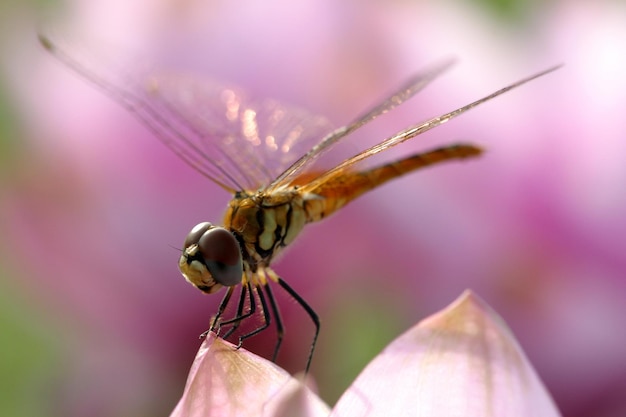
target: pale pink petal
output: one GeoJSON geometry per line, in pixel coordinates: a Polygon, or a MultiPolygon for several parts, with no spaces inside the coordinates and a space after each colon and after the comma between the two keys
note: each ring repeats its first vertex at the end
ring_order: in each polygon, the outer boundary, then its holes
{"type": "Polygon", "coordinates": [[[263,415],[265,417],[327,417],[330,413],[330,408],[315,395],[312,392],[308,387],[299,380],[295,379],[291,379],[270,402],[266,405],[263,415]]]}
{"type": "Polygon", "coordinates": [[[290,415],[315,416],[328,416],[328,408],[322,401],[299,381],[274,364],[243,349],[237,350],[234,345],[216,337],[214,333],[210,333],[202,344],[190,370],[183,395],[170,417],[195,417],[263,416],[285,415],[278,412],[284,409],[293,410],[294,407],[301,406],[301,410],[290,415]]]}
{"type": "Polygon", "coordinates": [[[370,363],[339,401],[331,416],[356,416],[468,416],[495,417],[560,416],[559,412],[550,396],[515,339],[501,318],[485,303],[470,291],[466,291],[462,296],[444,310],[424,320],[394,341],[370,363]]]}

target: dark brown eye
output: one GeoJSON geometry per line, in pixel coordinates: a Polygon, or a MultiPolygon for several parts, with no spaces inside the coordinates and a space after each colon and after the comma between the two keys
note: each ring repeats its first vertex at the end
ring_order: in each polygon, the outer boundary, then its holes
{"type": "Polygon", "coordinates": [[[192,245],[197,244],[201,236],[208,230],[214,226],[208,222],[203,222],[195,226],[187,236],[184,243],[184,249],[186,249],[192,245]]]}
{"type": "Polygon", "coordinates": [[[240,246],[232,233],[221,227],[216,227],[209,224],[211,223],[202,223],[194,228],[187,238],[185,244],[188,240],[195,240],[197,235],[201,234],[197,241],[198,248],[205,265],[215,281],[225,286],[232,286],[241,283],[243,270],[240,246]]]}

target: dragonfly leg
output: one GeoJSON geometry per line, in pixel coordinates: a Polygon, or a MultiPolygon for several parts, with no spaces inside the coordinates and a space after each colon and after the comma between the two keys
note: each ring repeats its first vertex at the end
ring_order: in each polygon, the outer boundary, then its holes
{"type": "Polygon", "coordinates": [[[236,315],[232,318],[221,322],[220,325],[232,325],[224,335],[222,338],[226,339],[235,332],[243,321],[247,318],[251,316],[255,313],[256,307],[254,301],[252,289],[250,283],[243,286],[240,294],[240,298],[238,306],[236,315]],[[248,312],[244,313],[243,312],[245,305],[246,295],[248,296],[250,308],[248,312]]]}
{"type": "Polygon", "coordinates": [[[239,336],[239,341],[237,347],[238,350],[242,345],[244,340],[253,336],[268,328],[271,322],[271,315],[270,315],[265,297],[262,291],[259,290],[259,287],[251,287],[251,291],[253,291],[257,295],[262,307],[263,317],[263,324],[257,328],[243,335],[239,336]]]}
{"type": "Polygon", "coordinates": [[[308,373],[311,363],[316,344],[320,329],[320,323],[319,318],[317,314],[302,297],[281,278],[277,276],[277,280],[279,285],[302,307],[307,313],[315,326],[315,333],[311,345],[307,361],[305,370],[305,374],[308,373]]]}
{"type": "Polygon", "coordinates": [[[207,336],[208,333],[213,331],[217,328],[216,334],[217,332],[219,335],[219,321],[222,315],[226,309],[231,298],[232,294],[234,290],[234,287],[229,287],[227,292],[219,305],[217,314],[213,318],[209,329],[202,333],[199,337],[201,339],[207,336]]]}
{"type": "Polygon", "coordinates": [[[277,356],[283,340],[284,334],[284,328],[281,315],[278,306],[276,302],[270,285],[265,285],[264,289],[266,292],[276,323],[277,341],[274,350],[272,358],[272,362],[276,362],[277,356]]]}

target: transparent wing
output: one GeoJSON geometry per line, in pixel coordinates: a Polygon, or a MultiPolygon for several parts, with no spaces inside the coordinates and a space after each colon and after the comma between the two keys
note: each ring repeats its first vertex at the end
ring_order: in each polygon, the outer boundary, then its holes
{"type": "Polygon", "coordinates": [[[94,68],[93,60],[79,61],[45,37],[40,35],[41,44],[67,66],[100,88],[117,102],[126,108],[149,128],[159,140],[185,161],[205,176],[230,192],[261,189],[268,184],[330,131],[332,127],[326,119],[297,108],[283,105],[273,100],[251,100],[242,91],[204,78],[174,74],[146,74],[139,71],[132,74],[115,74],[105,68],[94,68]]]}
{"type": "Polygon", "coordinates": [[[453,64],[453,60],[448,60],[435,65],[415,74],[411,77],[397,90],[381,102],[363,113],[347,125],[339,128],[330,133],[297,160],[283,172],[265,189],[270,192],[276,189],[287,185],[303,174],[310,167],[314,164],[316,160],[347,136],[374,119],[398,106],[420,91],[446,70],[453,64]]]}
{"type": "MultiPolygon", "coordinates": [[[[193,149],[202,149],[205,156],[219,156],[220,168],[228,174],[230,182],[250,190],[262,189],[270,193],[276,189],[290,184],[296,177],[301,176],[323,154],[354,131],[409,99],[452,65],[452,61],[446,61],[413,76],[383,101],[365,112],[348,125],[332,131],[327,120],[294,107],[289,107],[272,100],[252,101],[240,90],[191,77],[176,75],[162,75],[151,77],[148,90],[152,96],[152,100],[147,100],[157,113],[177,122],[177,127],[171,121],[163,127],[181,132],[178,142],[191,142],[193,149]]],[[[212,177],[217,177],[220,173],[211,172],[212,177]]]]}
{"type": "Polygon", "coordinates": [[[452,62],[445,62],[415,75],[381,103],[368,110],[348,125],[333,131],[327,120],[297,108],[284,105],[272,100],[251,100],[240,90],[205,79],[177,74],[146,74],[138,70],[130,74],[123,74],[118,68],[108,69],[101,59],[80,61],[45,37],[40,35],[41,44],[59,60],[97,86],[137,117],[172,151],[205,176],[230,192],[241,190],[263,190],[269,192],[286,185],[305,172],[318,158],[355,130],[402,103],[419,91],[450,66],[452,62]]]}
{"type": "Polygon", "coordinates": [[[332,129],[329,120],[293,106],[288,106],[271,99],[251,100],[241,90],[202,78],[172,74],[150,76],[145,94],[147,103],[165,120],[160,125],[162,131],[172,132],[177,147],[185,147],[187,151],[198,154],[202,160],[193,165],[212,178],[217,178],[238,189],[255,190],[264,188],[299,157],[332,129]],[[210,168],[215,164],[219,164],[219,173],[210,168]]]}
{"type": "Polygon", "coordinates": [[[522,79],[473,102],[445,114],[433,118],[405,129],[375,145],[370,147],[348,159],[322,174],[302,187],[302,191],[309,191],[318,187],[326,181],[339,175],[344,171],[348,169],[355,169],[356,164],[402,142],[411,139],[448,121],[470,110],[479,105],[522,85],[557,69],[562,65],[557,65],[522,79]]]}

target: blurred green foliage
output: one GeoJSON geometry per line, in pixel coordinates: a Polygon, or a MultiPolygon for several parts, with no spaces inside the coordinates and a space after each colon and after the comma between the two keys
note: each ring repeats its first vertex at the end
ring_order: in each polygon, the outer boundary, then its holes
{"type": "Polygon", "coordinates": [[[375,291],[367,289],[354,288],[353,296],[348,298],[337,298],[324,308],[331,320],[325,320],[322,338],[333,342],[320,344],[313,363],[320,362],[320,366],[314,371],[319,380],[332,381],[332,384],[326,384],[318,386],[321,397],[331,405],[335,404],[341,394],[345,391],[355,378],[373,358],[381,352],[385,346],[411,326],[409,315],[404,311],[390,309],[386,297],[375,291]],[[342,364],[334,367],[323,366],[326,359],[334,364],[342,364]]]}
{"type": "Polygon", "coordinates": [[[517,0],[476,0],[476,3],[495,14],[500,18],[515,22],[523,21],[530,10],[536,10],[536,2],[533,0],[529,1],[517,0]]]}
{"type": "Polygon", "coordinates": [[[59,327],[51,324],[47,315],[33,310],[37,310],[33,303],[22,296],[16,288],[9,288],[14,280],[14,272],[1,268],[0,274],[0,416],[42,416],[55,414],[47,408],[52,402],[56,387],[50,382],[55,381],[61,362],[61,353],[59,344],[63,340],[57,340],[52,329],[59,327]]]}

